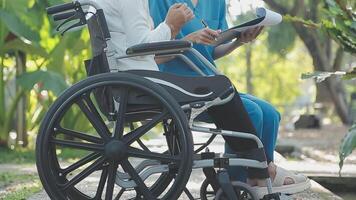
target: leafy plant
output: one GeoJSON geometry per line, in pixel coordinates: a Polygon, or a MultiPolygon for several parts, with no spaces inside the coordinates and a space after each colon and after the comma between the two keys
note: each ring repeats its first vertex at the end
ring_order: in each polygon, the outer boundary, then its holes
{"type": "MultiPolygon", "coordinates": [[[[17,105],[23,97],[27,96],[27,107],[26,111],[27,121],[31,123],[28,127],[28,131],[37,131],[36,130],[41,119],[55,97],[61,93],[69,84],[77,81],[85,77],[85,73],[82,61],[89,56],[88,40],[89,39],[87,31],[80,31],[69,34],[63,37],[54,34],[53,30],[56,25],[47,15],[45,11],[45,7],[65,2],[62,0],[46,0],[42,1],[30,0],[2,0],[0,3],[0,146],[6,146],[6,143],[16,111],[17,105]],[[24,55],[25,61],[23,65],[26,69],[23,74],[19,74],[15,68],[17,64],[19,52],[24,55]],[[15,95],[11,96],[6,93],[9,83],[16,79],[17,88],[15,95]],[[47,98],[43,98],[42,91],[52,91],[47,98]]],[[[72,116],[72,122],[75,121],[75,116],[72,116]]]]}
{"type": "Polygon", "coordinates": [[[339,164],[340,168],[340,172],[341,172],[344,162],[347,156],[351,155],[351,154],[356,148],[356,122],[349,130],[349,131],[343,140],[340,148],[339,155],[340,160],[339,164]]]}
{"type": "Polygon", "coordinates": [[[319,21],[321,22],[316,22],[310,19],[305,19],[301,17],[296,16],[292,16],[288,14],[284,16],[284,21],[302,24],[306,27],[313,29],[321,29],[324,31],[335,41],[342,47],[344,51],[352,53],[352,54],[356,52],[356,16],[352,9],[356,7],[355,3],[352,5],[348,5],[347,1],[343,0],[324,0],[324,18],[319,21]]]}
{"type": "MultiPolygon", "coordinates": [[[[341,176],[341,171],[344,164],[345,159],[356,149],[356,122],[354,122],[354,123],[342,141],[339,152],[339,160],[340,158],[339,164],[340,170],[340,174],[341,176]]],[[[356,68],[354,68],[353,71],[349,72],[317,72],[302,74],[302,79],[308,79],[313,78],[317,80],[317,82],[321,82],[330,77],[335,75],[340,76],[344,76],[344,79],[347,80],[356,79],[356,68]]]]}
{"type": "MultiPolygon", "coordinates": [[[[355,54],[356,50],[355,11],[356,1],[344,0],[325,0],[321,1],[305,0],[292,0],[288,1],[280,0],[264,0],[264,2],[274,10],[280,13],[284,16],[284,22],[290,25],[296,34],[290,34],[291,29],[285,28],[285,26],[276,26],[273,31],[269,31],[269,48],[274,52],[284,55],[287,50],[300,39],[308,51],[303,51],[308,54],[313,61],[313,71],[326,72],[342,71],[344,66],[343,64],[350,55],[345,52],[349,52],[351,56],[355,54]],[[288,36],[281,37],[284,33],[288,36]]],[[[335,77],[332,76],[316,86],[316,102],[324,104],[331,104],[335,105],[326,107],[334,108],[338,116],[342,123],[347,124],[350,122],[350,114],[348,109],[348,103],[345,97],[347,93],[347,83],[335,77]]]]}

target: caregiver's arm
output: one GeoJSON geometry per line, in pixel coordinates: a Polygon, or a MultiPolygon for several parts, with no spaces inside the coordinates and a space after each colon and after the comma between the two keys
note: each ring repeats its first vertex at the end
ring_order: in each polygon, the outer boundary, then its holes
{"type": "MultiPolygon", "coordinates": [[[[189,41],[193,43],[207,45],[211,45],[215,42],[215,38],[218,37],[219,33],[219,31],[216,31],[209,28],[205,28],[200,30],[199,30],[188,35],[183,38],[182,39],[182,40],[189,41]]],[[[160,58],[155,58],[155,60],[157,64],[161,64],[169,61],[175,58],[173,55],[172,57],[160,58]]]]}
{"type": "Polygon", "coordinates": [[[241,33],[240,38],[232,42],[219,45],[220,46],[215,47],[213,54],[215,60],[225,56],[229,54],[239,47],[256,39],[263,29],[263,27],[257,27],[259,28],[249,29],[241,33]]]}
{"type": "Polygon", "coordinates": [[[178,33],[183,24],[193,18],[193,15],[185,5],[181,4],[174,4],[167,15],[166,21],[160,24],[156,29],[152,30],[149,21],[147,13],[148,11],[144,4],[142,0],[121,0],[122,2],[120,12],[124,26],[126,31],[126,38],[127,46],[132,46],[137,44],[155,42],[170,40],[178,33]]]}

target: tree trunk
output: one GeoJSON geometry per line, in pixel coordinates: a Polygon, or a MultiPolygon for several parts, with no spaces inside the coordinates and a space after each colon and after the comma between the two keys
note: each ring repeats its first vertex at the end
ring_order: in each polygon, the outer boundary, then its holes
{"type": "Polygon", "coordinates": [[[0,69],[0,127],[0,146],[7,145],[7,142],[5,130],[3,130],[4,128],[5,114],[6,116],[5,109],[5,88],[4,73],[4,66],[3,59],[1,56],[0,69]]]}
{"type": "MultiPolygon", "coordinates": [[[[28,138],[26,124],[26,96],[23,96],[19,102],[18,102],[16,114],[16,124],[17,140],[17,144],[21,145],[22,147],[26,147],[28,144],[28,138]]],[[[18,52],[16,55],[16,75],[18,76],[25,72],[26,72],[26,56],[23,52],[18,52]]],[[[22,89],[17,86],[16,89],[16,93],[22,89]]]]}
{"type": "MultiPolygon", "coordinates": [[[[311,57],[313,61],[314,69],[316,71],[332,71],[335,69],[339,69],[343,59],[343,54],[339,48],[336,54],[332,64],[330,59],[325,52],[327,52],[326,48],[330,47],[327,45],[322,46],[322,40],[318,36],[315,30],[308,30],[303,26],[299,24],[294,23],[293,25],[297,33],[302,40],[304,44],[308,50],[311,57]]],[[[330,77],[321,83],[317,83],[317,102],[325,104],[332,102],[335,108],[336,112],[340,119],[343,124],[348,124],[351,122],[346,98],[346,94],[343,82],[335,77],[330,77]]]]}
{"type": "Polygon", "coordinates": [[[339,79],[334,77],[333,77],[326,79],[326,84],[327,84],[330,95],[335,107],[336,112],[338,115],[340,119],[343,124],[350,125],[351,123],[350,115],[346,98],[346,94],[342,80],[339,79]]]}

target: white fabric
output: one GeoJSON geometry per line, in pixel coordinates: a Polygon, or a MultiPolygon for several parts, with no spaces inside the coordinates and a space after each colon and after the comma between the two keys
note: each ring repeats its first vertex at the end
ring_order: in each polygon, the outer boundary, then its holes
{"type": "MultiPolygon", "coordinates": [[[[289,171],[277,166],[276,171],[276,176],[272,183],[273,189],[272,187],[273,193],[277,193],[286,194],[288,195],[297,193],[301,192],[310,188],[311,186],[310,180],[305,176],[301,174],[297,174],[293,172],[289,171]],[[295,183],[291,184],[284,185],[284,182],[286,178],[291,178],[294,182],[295,183]]],[[[254,186],[253,189],[256,193],[258,197],[258,199],[262,199],[268,192],[267,187],[264,187],[254,186]]]]}
{"type": "Polygon", "coordinates": [[[164,22],[159,25],[155,30],[154,28],[154,24],[149,12],[148,0],[96,0],[99,5],[103,8],[104,12],[112,38],[108,45],[108,55],[111,71],[123,71],[136,69],[137,70],[141,69],[146,70],[159,70],[157,65],[154,60],[154,56],[143,56],[118,60],[114,57],[126,55],[126,49],[131,46],[143,43],[166,41],[171,39],[171,31],[168,25],[164,22]]]}
{"type": "Polygon", "coordinates": [[[296,174],[290,171],[289,171],[277,166],[276,169],[276,175],[274,180],[273,181],[273,187],[278,187],[283,186],[286,179],[289,178],[295,183],[293,184],[297,184],[308,181],[307,180],[307,179],[308,178],[301,174],[296,174]]]}

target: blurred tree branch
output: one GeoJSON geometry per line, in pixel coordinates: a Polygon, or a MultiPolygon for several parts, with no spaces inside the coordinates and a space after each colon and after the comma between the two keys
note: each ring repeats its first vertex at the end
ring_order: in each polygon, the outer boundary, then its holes
{"type": "MultiPolygon", "coordinates": [[[[341,8],[333,7],[333,11],[327,11],[331,13],[328,16],[321,12],[321,2],[327,9],[333,5],[329,2],[317,1],[319,2],[311,1],[306,2],[303,0],[294,0],[291,6],[284,2],[277,0],[264,0],[266,4],[270,6],[274,10],[284,15],[285,21],[291,22],[292,25],[300,39],[302,40],[313,60],[315,71],[327,72],[333,70],[337,71],[341,69],[344,56],[344,51],[345,49],[354,54],[355,46],[352,33],[345,36],[345,31],[332,23],[335,21],[327,21],[335,19],[344,24],[341,24],[342,28],[351,29],[343,20],[339,19],[343,17],[343,14],[333,13],[337,10],[340,9],[348,15],[350,19],[354,19],[352,13],[341,0],[335,0],[336,4],[341,8]],[[331,38],[340,44],[334,56],[332,54],[333,45],[331,42],[331,38]],[[318,21],[320,15],[324,15],[323,21],[318,21]]],[[[318,98],[319,102],[332,101],[341,120],[345,124],[350,123],[349,113],[347,103],[345,96],[346,93],[342,82],[334,77],[331,77],[321,84],[317,85],[318,89],[318,98]]]]}

